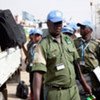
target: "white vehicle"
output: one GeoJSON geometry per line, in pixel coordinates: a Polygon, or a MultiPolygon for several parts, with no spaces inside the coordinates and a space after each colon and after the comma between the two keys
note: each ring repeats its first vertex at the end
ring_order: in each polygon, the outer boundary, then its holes
{"type": "Polygon", "coordinates": [[[19,67],[21,59],[21,48],[26,41],[25,32],[24,34],[23,26],[19,24],[17,24],[10,10],[8,9],[4,10],[0,10],[0,92],[2,92],[4,96],[5,100],[7,100],[7,92],[6,83],[10,76],[11,77],[19,67]]]}
{"type": "MultiPolygon", "coordinates": [[[[9,78],[18,70],[21,62],[21,51],[19,47],[12,47],[14,48],[10,48],[4,51],[0,52],[0,93],[4,95],[0,95],[0,96],[0,98],[5,98],[6,97],[7,98],[7,92],[6,83],[9,78]],[[5,96],[3,97],[1,97],[1,96],[5,96]]],[[[18,77],[19,80],[20,75],[21,74],[17,75],[18,77]]],[[[6,100],[7,99],[2,99],[2,100],[6,100]]]]}
{"type": "Polygon", "coordinates": [[[14,73],[18,68],[21,62],[20,63],[21,59],[21,53],[19,48],[17,47],[15,48],[9,48],[8,50],[1,52],[0,53],[0,87],[7,81],[12,74],[14,74],[14,73]]]}

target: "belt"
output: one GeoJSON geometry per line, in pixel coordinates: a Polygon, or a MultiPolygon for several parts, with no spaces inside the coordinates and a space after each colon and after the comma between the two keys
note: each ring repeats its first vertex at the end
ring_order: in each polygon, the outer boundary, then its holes
{"type": "Polygon", "coordinates": [[[67,87],[62,85],[45,85],[51,89],[55,89],[60,90],[69,89],[71,87],[67,87]]]}

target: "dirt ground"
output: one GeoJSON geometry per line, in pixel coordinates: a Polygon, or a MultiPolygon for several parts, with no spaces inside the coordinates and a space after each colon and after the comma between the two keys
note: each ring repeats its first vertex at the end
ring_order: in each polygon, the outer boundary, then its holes
{"type": "MultiPolygon", "coordinates": [[[[8,100],[30,100],[29,95],[27,99],[21,99],[16,97],[16,90],[18,83],[18,79],[15,78],[17,77],[14,77],[14,78],[7,82],[8,98],[8,100]],[[15,81],[17,80],[17,82],[15,81]]],[[[19,80],[23,81],[22,80],[28,85],[29,88],[29,86],[29,72],[28,74],[25,70],[26,66],[24,62],[25,58],[25,54],[24,56],[23,52],[22,50],[22,66],[20,67],[21,71],[20,72],[20,76],[19,80]]],[[[29,93],[30,93],[30,89],[29,89],[29,93]]]]}
{"type": "MultiPolygon", "coordinates": [[[[8,100],[29,100],[29,98],[27,99],[21,99],[16,97],[16,90],[18,83],[19,82],[8,82],[7,84],[8,96],[8,100]]],[[[21,75],[20,73],[21,79],[19,79],[25,81],[25,82],[28,86],[29,88],[29,77],[27,76],[29,76],[27,72],[25,71],[21,71],[21,75]]],[[[30,93],[30,92],[29,91],[29,93],[30,93]]]]}

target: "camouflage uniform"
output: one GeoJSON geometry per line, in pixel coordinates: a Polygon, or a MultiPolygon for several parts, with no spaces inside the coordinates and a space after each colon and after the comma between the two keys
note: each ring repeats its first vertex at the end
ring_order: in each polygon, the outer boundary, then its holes
{"type": "Polygon", "coordinates": [[[90,85],[92,85],[92,88],[95,89],[100,88],[100,84],[93,73],[92,74],[93,69],[94,69],[98,66],[100,66],[100,43],[96,41],[93,39],[92,38],[89,42],[85,42],[82,38],[79,38],[75,40],[75,43],[77,50],[78,51],[81,58],[81,63],[79,63],[83,65],[81,67],[81,69],[84,75],[86,75],[86,78],[88,74],[90,78],[91,79],[87,81],[91,81],[90,85]],[[81,46],[84,44],[85,45],[84,50],[84,59],[83,57],[84,61],[84,64],[82,64],[82,49],[81,46]],[[82,43],[83,41],[83,44],[82,43]]]}

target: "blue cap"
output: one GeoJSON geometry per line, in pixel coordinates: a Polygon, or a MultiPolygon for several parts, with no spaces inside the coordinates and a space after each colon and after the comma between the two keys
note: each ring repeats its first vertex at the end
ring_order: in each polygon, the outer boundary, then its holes
{"type": "Polygon", "coordinates": [[[87,21],[85,21],[81,23],[76,23],[78,24],[76,25],[81,27],[82,26],[86,26],[92,29],[93,31],[93,26],[92,22],[85,20],[87,21]]]}
{"type": "Polygon", "coordinates": [[[67,25],[74,29],[74,31],[78,30],[79,28],[75,22],[71,22],[67,25]]]}
{"type": "Polygon", "coordinates": [[[74,32],[73,28],[72,28],[69,26],[65,26],[62,28],[62,32],[64,33],[68,32],[67,33],[73,34],[74,32]]]}
{"type": "Polygon", "coordinates": [[[63,15],[61,11],[55,10],[53,11],[52,11],[48,14],[47,19],[48,20],[49,20],[54,23],[61,21],[63,21],[63,15]]]}
{"type": "Polygon", "coordinates": [[[35,29],[34,32],[34,34],[38,34],[42,36],[43,34],[42,30],[40,29],[35,29]]]}
{"type": "Polygon", "coordinates": [[[34,29],[31,29],[29,32],[30,37],[32,35],[34,35],[34,29]]]}

